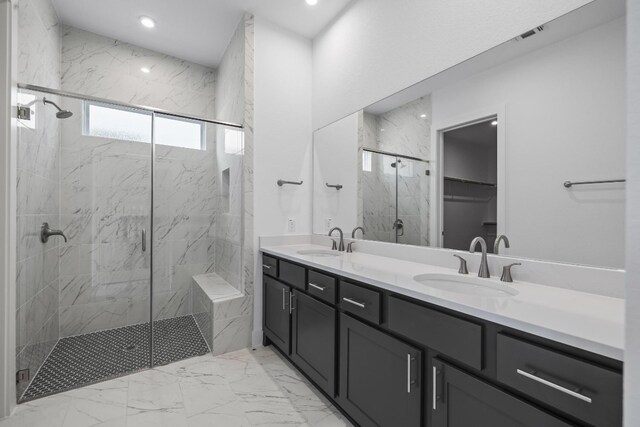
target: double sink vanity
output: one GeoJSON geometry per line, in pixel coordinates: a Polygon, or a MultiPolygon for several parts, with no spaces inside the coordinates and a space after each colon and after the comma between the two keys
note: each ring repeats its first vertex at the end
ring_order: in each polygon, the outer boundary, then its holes
{"type": "MultiPolygon", "coordinates": [[[[363,426],[622,426],[622,299],[518,281],[505,283],[496,278],[478,278],[473,270],[469,275],[458,274],[458,269],[408,261],[360,252],[348,253],[330,249],[315,235],[302,244],[298,241],[263,242],[261,246],[264,296],[263,328],[265,344],[272,344],[286,357],[356,424],[363,426]]],[[[452,258],[452,267],[458,262],[452,258]]]]}

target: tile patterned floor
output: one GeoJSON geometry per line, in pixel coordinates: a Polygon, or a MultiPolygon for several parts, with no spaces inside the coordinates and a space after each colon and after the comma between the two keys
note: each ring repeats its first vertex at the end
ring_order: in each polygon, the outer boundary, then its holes
{"type": "MultiPolygon", "coordinates": [[[[149,325],[145,323],[82,335],[64,338],[59,341],[21,398],[22,402],[45,396],[140,370],[149,366],[149,325]]],[[[209,350],[192,315],[188,315],[169,319],[154,321],[154,364],[162,365],[196,356],[207,354],[209,350]]]]}
{"type": "Polygon", "coordinates": [[[284,359],[270,348],[261,348],[254,350],[247,349],[215,357],[208,355],[196,357],[116,379],[47,397],[19,405],[13,416],[0,421],[0,427],[118,427],[159,426],[184,427],[217,426],[224,427],[247,426],[310,426],[325,427],[352,426],[347,420],[284,359]]]}

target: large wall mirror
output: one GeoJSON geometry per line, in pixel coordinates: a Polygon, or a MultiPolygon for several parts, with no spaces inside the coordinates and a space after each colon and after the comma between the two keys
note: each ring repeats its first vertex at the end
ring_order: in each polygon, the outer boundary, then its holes
{"type": "Polygon", "coordinates": [[[364,239],[395,243],[467,250],[474,236],[484,236],[492,253],[496,239],[503,234],[508,238],[509,248],[502,242],[498,252],[514,256],[621,269],[624,264],[625,160],[625,8],[623,1],[596,1],[499,46],[314,132],[314,168],[313,221],[314,233],[325,234],[336,225],[348,233],[359,225],[365,229],[364,239]]]}

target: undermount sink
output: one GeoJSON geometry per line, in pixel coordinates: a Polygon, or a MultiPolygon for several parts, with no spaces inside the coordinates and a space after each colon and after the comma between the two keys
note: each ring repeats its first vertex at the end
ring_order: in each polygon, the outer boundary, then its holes
{"type": "Polygon", "coordinates": [[[301,250],[296,252],[301,255],[320,256],[330,257],[333,256],[338,256],[342,253],[341,252],[330,250],[315,249],[311,249],[307,250],[301,250]]]}
{"type": "Polygon", "coordinates": [[[414,280],[425,285],[430,287],[452,292],[477,296],[490,297],[508,297],[518,295],[519,292],[513,288],[513,285],[494,280],[465,275],[439,274],[423,274],[414,276],[414,280]]]}

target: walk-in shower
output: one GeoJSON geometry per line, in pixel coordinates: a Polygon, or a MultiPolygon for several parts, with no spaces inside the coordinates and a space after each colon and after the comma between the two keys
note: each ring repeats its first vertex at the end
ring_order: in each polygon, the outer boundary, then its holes
{"type": "Polygon", "coordinates": [[[18,119],[17,202],[18,245],[17,286],[17,365],[19,372],[18,401],[25,401],[211,351],[195,319],[192,298],[193,275],[212,274],[242,293],[240,245],[229,236],[241,236],[243,151],[241,126],[233,125],[32,86],[21,86],[18,96],[21,108],[29,108],[29,113],[18,119]]]}

